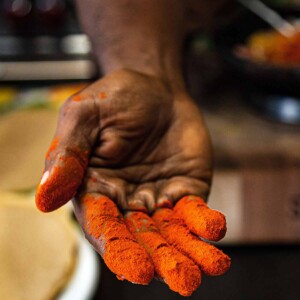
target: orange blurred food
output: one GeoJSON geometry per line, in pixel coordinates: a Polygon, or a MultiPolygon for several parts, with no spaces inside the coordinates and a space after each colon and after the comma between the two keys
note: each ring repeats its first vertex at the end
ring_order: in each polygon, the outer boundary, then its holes
{"type": "Polygon", "coordinates": [[[236,52],[239,57],[247,58],[259,63],[266,63],[277,66],[284,67],[300,67],[300,31],[298,31],[289,37],[286,37],[277,32],[273,30],[267,30],[263,31],[259,31],[252,34],[248,39],[245,46],[239,47],[236,48],[236,52]]]}

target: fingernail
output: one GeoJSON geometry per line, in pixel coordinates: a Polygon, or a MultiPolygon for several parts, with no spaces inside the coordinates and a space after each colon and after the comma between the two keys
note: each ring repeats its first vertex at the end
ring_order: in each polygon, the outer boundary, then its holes
{"type": "Polygon", "coordinates": [[[49,176],[49,171],[46,171],[43,175],[41,181],[40,180],[40,185],[43,185],[45,183],[49,176]]]}
{"type": "Polygon", "coordinates": [[[157,203],[157,208],[172,208],[172,203],[169,199],[165,198],[161,198],[163,199],[159,199],[157,203]]]}
{"type": "Polygon", "coordinates": [[[130,201],[128,204],[128,206],[130,210],[139,211],[147,211],[147,210],[143,202],[139,200],[134,200],[136,201],[130,201]]]}

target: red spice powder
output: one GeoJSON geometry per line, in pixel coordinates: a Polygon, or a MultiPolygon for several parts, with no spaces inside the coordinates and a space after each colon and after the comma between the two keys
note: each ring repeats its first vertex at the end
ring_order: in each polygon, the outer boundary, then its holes
{"type": "Polygon", "coordinates": [[[215,210],[210,209],[204,201],[204,200],[199,197],[191,196],[187,196],[178,201],[174,209],[180,218],[182,218],[190,230],[194,233],[208,240],[215,241],[222,239],[225,235],[227,230],[226,225],[226,221],[225,216],[221,213],[215,210]]]}
{"type": "Polygon", "coordinates": [[[170,209],[161,209],[155,212],[153,219],[163,237],[178,250],[186,255],[199,265],[204,274],[210,276],[216,276],[224,274],[230,267],[230,258],[220,250],[213,246],[201,240],[192,234],[190,232],[184,223],[182,219],[178,218],[176,214],[170,209]]]}
{"type": "Polygon", "coordinates": [[[52,152],[57,148],[58,142],[59,142],[58,137],[55,137],[52,142],[46,154],[46,158],[49,158],[52,152]]]}
{"type": "Polygon", "coordinates": [[[82,100],[84,98],[82,96],[78,95],[74,95],[72,98],[73,101],[78,102],[82,100]]]}
{"type": "Polygon", "coordinates": [[[51,170],[49,170],[50,174],[46,181],[38,186],[36,194],[36,204],[39,209],[44,212],[49,212],[54,210],[60,207],[66,203],[75,195],[78,188],[81,183],[85,171],[85,167],[81,161],[77,158],[73,156],[64,156],[59,158],[61,163],[57,166],[56,166],[51,170]]]}
{"type": "Polygon", "coordinates": [[[102,100],[107,98],[107,94],[104,92],[100,92],[98,95],[101,100],[102,98],[102,100]]]}
{"type": "Polygon", "coordinates": [[[92,177],[90,178],[92,182],[96,183],[97,182],[97,178],[96,177],[92,177]]]}
{"type": "Polygon", "coordinates": [[[164,280],[172,290],[184,296],[189,296],[196,290],[201,283],[201,270],[189,259],[167,243],[165,239],[160,234],[151,218],[146,214],[142,212],[130,212],[125,217],[126,223],[129,228],[139,243],[143,245],[151,257],[155,267],[155,269],[160,278],[164,280]]]}
{"type": "Polygon", "coordinates": [[[120,280],[126,279],[131,282],[141,284],[149,284],[154,275],[154,267],[145,249],[137,243],[133,235],[131,234],[126,226],[123,218],[113,201],[104,196],[99,196],[95,197],[89,194],[84,197],[83,202],[84,209],[85,227],[86,232],[102,243],[101,254],[106,264],[112,272],[114,272],[120,280]]]}

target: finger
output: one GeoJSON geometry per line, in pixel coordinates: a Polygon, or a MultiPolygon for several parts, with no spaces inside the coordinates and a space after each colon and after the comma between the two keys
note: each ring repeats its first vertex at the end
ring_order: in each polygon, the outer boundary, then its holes
{"type": "Polygon", "coordinates": [[[127,204],[127,195],[132,193],[135,188],[130,184],[124,180],[115,176],[111,177],[108,173],[114,173],[114,169],[108,170],[104,170],[98,167],[96,168],[89,166],[85,174],[84,179],[80,187],[80,194],[90,193],[94,193],[104,195],[113,200],[117,205],[117,206],[121,207],[125,209],[127,204]]]}
{"type": "Polygon", "coordinates": [[[155,197],[156,189],[153,183],[146,183],[139,186],[139,187],[134,193],[132,197],[129,198],[128,205],[132,208],[134,209],[131,210],[138,210],[134,208],[134,203],[135,204],[142,203],[146,210],[146,212],[152,213],[154,211],[155,207],[155,197]]]}
{"type": "Polygon", "coordinates": [[[63,205],[75,195],[84,175],[91,149],[98,133],[97,128],[98,123],[97,114],[93,105],[89,101],[85,100],[83,104],[77,101],[73,101],[71,97],[64,106],[61,111],[58,124],[54,138],[46,155],[46,162],[45,171],[36,193],[36,204],[39,209],[44,212],[48,212],[56,209],[63,205]]]}
{"type": "Polygon", "coordinates": [[[184,221],[189,229],[194,233],[205,239],[213,241],[217,241],[221,239],[225,236],[227,228],[226,227],[226,221],[225,216],[221,213],[215,210],[210,209],[204,201],[199,197],[191,196],[187,196],[183,198],[175,205],[174,210],[184,221]]]}
{"type": "Polygon", "coordinates": [[[210,276],[216,276],[224,274],[230,267],[230,258],[220,250],[213,246],[202,241],[190,232],[182,220],[175,215],[172,209],[160,209],[153,215],[153,219],[163,237],[178,250],[186,255],[199,265],[204,274],[210,276]]]}
{"type": "Polygon", "coordinates": [[[128,202],[126,206],[130,211],[138,211],[147,212],[147,209],[144,201],[140,199],[138,199],[133,196],[132,196],[128,198],[128,202]]]}
{"type": "Polygon", "coordinates": [[[173,204],[171,200],[168,199],[170,198],[166,196],[162,196],[160,197],[159,197],[157,201],[156,208],[172,208],[173,206],[173,204]]]}
{"type": "Polygon", "coordinates": [[[201,195],[205,200],[208,195],[210,183],[209,180],[209,175],[202,180],[198,180],[198,179],[179,176],[173,178],[168,180],[161,186],[159,191],[157,203],[157,207],[163,208],[164,207],[170,207],[171,209],[172,205],[168,205],[168,201],[174,204],[186,195],[201,195]]]}
{"type": "Polygon", "coordinates": [[[177,292],[184,296],[189,296],[197,289],[201,282],[201,271],[192,261],[171,246],[169,246],[159,233],[152,219],[146,214],[142,212],[128,212],[125,217],[126,223],[129,228],[140,244],[144,246],[146,250],[151,257],[157,273],[168,285],[172,290],[177,292]]]}
{"type": "Polygon", "coordinates": [[[111,271],[116,274],[119,279],[125,279],[131,282],[139,284],[149,284],[154,275],[154,268],[150,258],[144,248],[138,244],[134,237],[129,231],[126,226],[123,218],[113,201],[105,196],[94,194],[87,194],[79,201],[74,200],[75,213],[77,218],[82,226],[88,239],[103,258],[106,264],[111,271]]]}

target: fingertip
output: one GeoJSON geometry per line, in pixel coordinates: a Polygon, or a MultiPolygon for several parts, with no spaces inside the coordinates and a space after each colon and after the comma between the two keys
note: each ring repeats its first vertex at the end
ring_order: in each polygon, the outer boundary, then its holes
{"type": "Polygon", "coordinates": [[[40,183],[37,189],[36,194],[36,204],[37,208],[43,212],[50,212],[57,209],[69,201],[76,193],[78,188],[81,183],[84,173],[85,169],[76,157],[70,156],[59,156],[54,165],[49,168],[43,175],[40,183]]]}
{"type": "Polygon", "coordinates": [[[218,241],[222,239],[223,239],[226,234],[227,230],[226,221],[225,215],[217,211],[208,209],[203,215],[204,216],[202,217],[206,219],[206,235],[202,237],[204,238],[213,241],[218,241]]]}
{"type": "Polygon", "coordinates": [[[67,195],[63,195],[60,197],[55,193],[51,192],[44,186],[40,184],[38,188],[37,189],[35,199],[36,207],[41,211],[45,213],[54,211],[55,210],[59,208],[68,202],[72,197],[69,198],[67,195]]]}
{"type": "Polygon", "coordinates": [[[40,185],[42,185],[46,182],[48,178],[50,173],[48,172],[50,171],[46,171],[43,175],[41,181],[40,180],[40,185]]]}
{"type": "Polygon", "coordinates": [[[231,261],[230,257],[222,252],[221,250],[217,249],[216,249],[218,252],[214,258],[215,260],[211,265],[210,269],[207,270],[207,274],[210,276],[219,276],[224,274],[229,270],[231,265],[231,261]]]}
{"type": "Polygon", "coordinates": [[[112,272],[116,274],[119,279],[123,280],[125,279],[133,283],[138,284],[146,285],[150,283],[154,276],[154,267],[151,261],[144,248],[134,241],[130,240],[117,240],[109,243],[109,244],[105,250],[103,257],[105,262],[112,272]]]}
{"type": "Polygon", "coordinates": [[[126,214],[125,219],[129,228],[138,241],[143,245],[150,256],[155,267],[156,272],[160,278],[164,280],[173,291],[175,291],[184,296],[189,296],[196,290],[201,283],[201,270],[188,258],[179,252],[173,247],[169,245],[161,236],[152,219],[146,214],[139,212],[131,212],[126,214]]]}
{"type": "Polygon", "coordinates": [[[180,218],[169,209],[163,209],[154,214],[153,218],[163,237],[178,250],[186,255],[194,261],[201,269],[205,275],[212,276],[218,276],[224,274],[230,267],[230,258],[220,250],[213,246],[199,239],[193,234],[189,230],[182,219],[180,218]]]}
{"type": "Polygon", "coordinates": [[[159,274],[164,280],[172,290],[177,292],[183,296],[189,296],[200,286],[202,279],[202,275],[201,271],[195,263],[183,254],[178,251],[172,246],[168,246],[166,247],[162,247],[157,250],[153,258],[156,262],[156,267],[159,274]]]}
{"type": "Polygon", "coordinates": [[[227,229],[226,224],[226,219],[224,215],[220,212],[209,208],[202,198],[194,196],[188,196],[181,199],[176,205],[174,209],[177,214],[181,217],[192,232],[196,234],[205,239],[213,241],[218,241],[224,237],[226,233],[227,229]]]}

